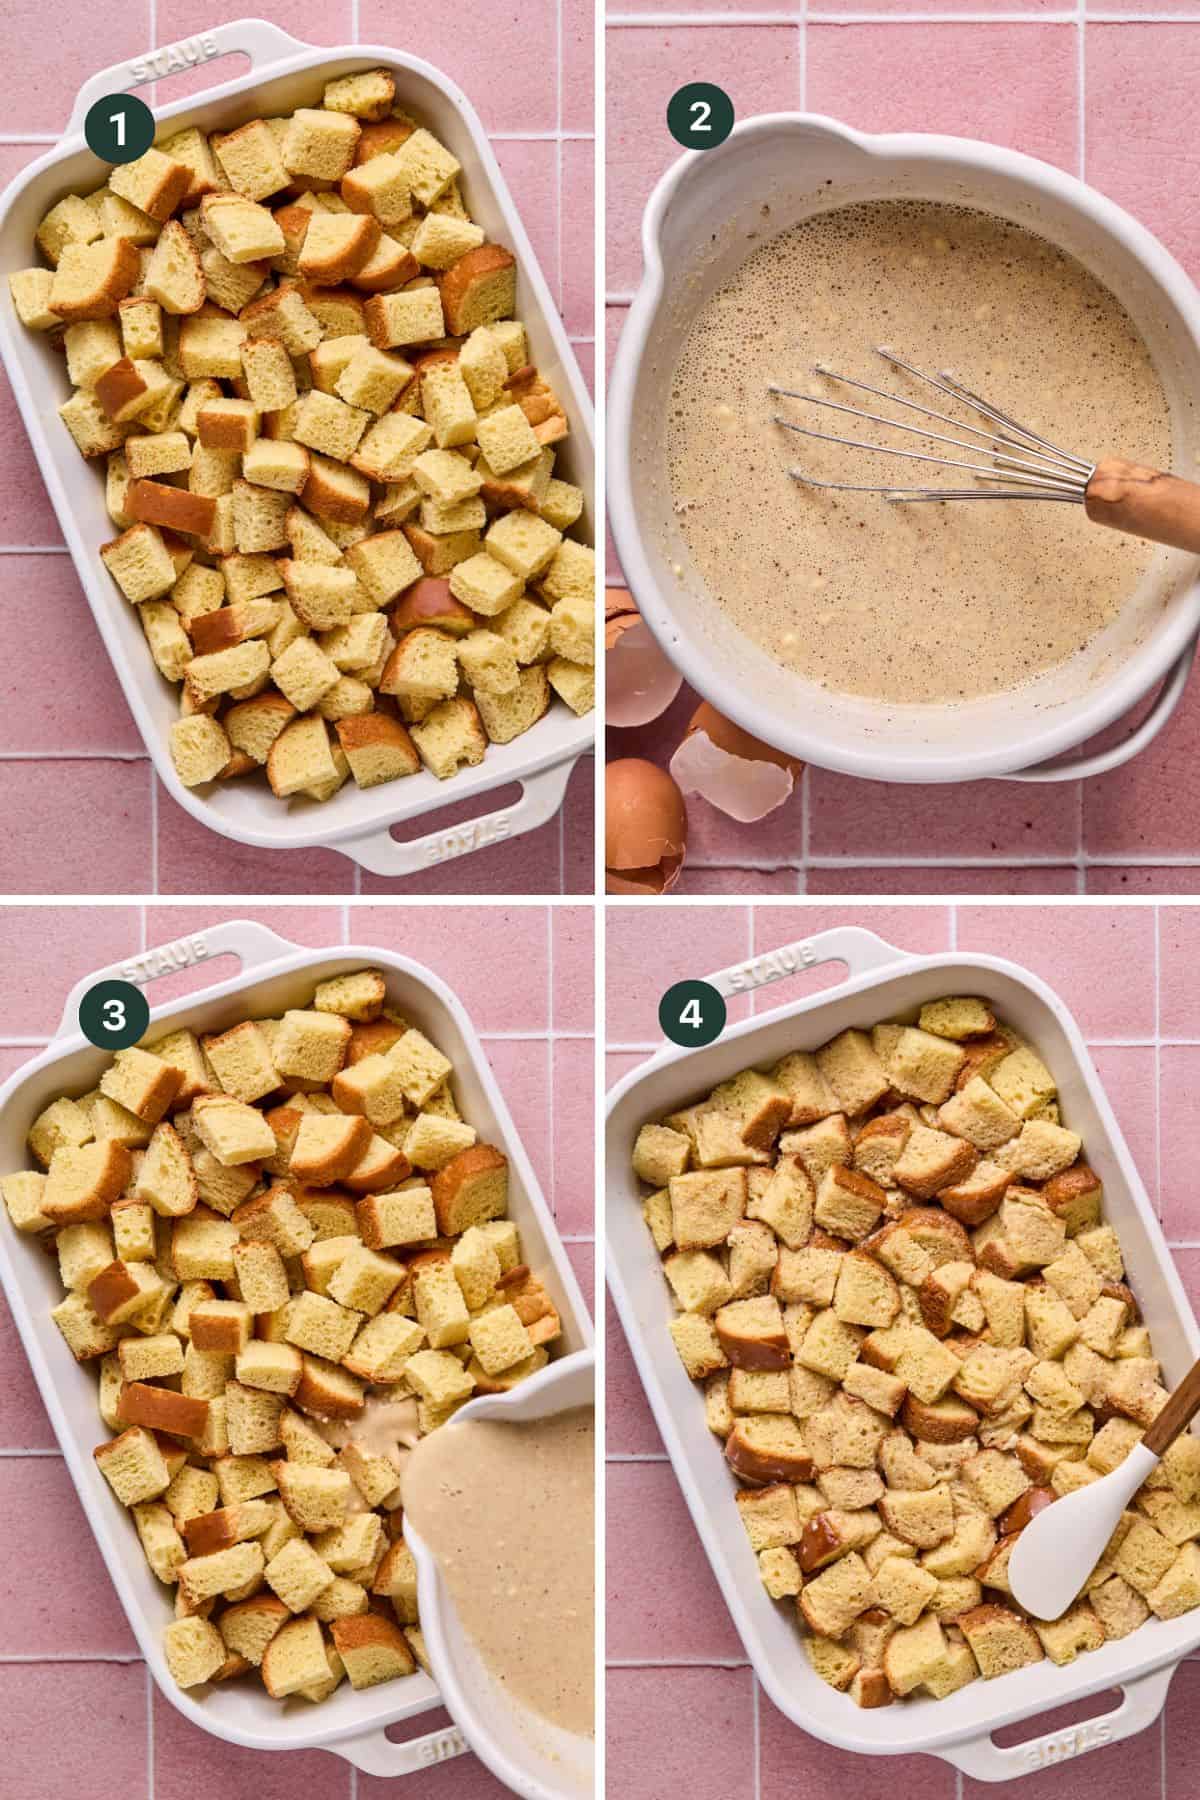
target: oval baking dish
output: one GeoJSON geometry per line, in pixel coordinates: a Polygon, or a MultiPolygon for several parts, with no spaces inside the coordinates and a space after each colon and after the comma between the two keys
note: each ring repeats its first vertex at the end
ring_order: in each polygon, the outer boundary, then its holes
{"type": "Polygon", "coordinates": [[[1130,1278],[1170,1386],[1176,1385],[1200,1352],[1200,1333],[1153,1210],[1079,1031],[1065,1007],[1041,980],[1005,959],[952,954],[917,957],[889,946],[869,931],[846,926],[758,957],[709,979],[729,997],[827,962],[841,961],[849,973],[840,986],[740,1021],[703,1050],[664,1049],[627,1075],[609,1095],[606,1152],[608,1282],[644,1387],[702,1543],[755,1673],[775,1706],[804,1731],[844,1749],[879,1755],[935,1753],[980,1781],[1005,1781],[1131,1735],[1153,1722],[1162,1708],[1176,1664],[1200,1645],[1200,1610],[1149,1623],[1062,1668],[1043,1661],[992,1681],[976,1680],[945,1700],[919,1699],[865,1711],[832,1691],[810,1666],[796,1625],[765,1592],[747,1535],[729,1499],[731,1484],[722,1449],[666,1329],[673,1310],[657,1250],[641,1216],[640,1189],[629,1159],[641,1124],[683,1106],[748,1064],[766,1066],[792,1050],[812,1050],[843,1030],[916,1013],[922,1003],[955,991],[982,996],[1037,1049],[1057,1078],[1065,1120],[1085,1138],[1088,1160],[1104,1184],[1106,1217],[1118,1233],[1130,1278]],[[1114,1687],[1124,1690],[1120,1705],[1108,1713],[1004,1747],[993,1742],[993,1731],[1114,1687]]]}
{"type": "MultiPolygon", "coordinates": [[[[60,359],[44,337],[21,328],[4,278],[0,312],[0,350],[33,448],[90,608],[156,772],[178,804],[208,828],[237,841],[268,849],[332,848],[379,875],[402,876],[541,825],[558,811],[574,761],[594,742],[594,722],[556,703],[534,727],[507,745],[492,745],[481,763],[444,783],[426,771],[364,791],[349,783],[329,802],[279,801],[263,783],[225,782],[207,792],[182,786],[168,750],[168,731],[179,710],[176,695],[155,669],[134,610],[107,575],[97,552],[115,531],[104,504],[104,482],[82,460],[53,410],[65,395],[60,359]],[[477,800],[515,782],[523,788],[520,800],[456,826],[403,842],[392,838],[390,828],[455,802],[477,800]]],[[[62,195],[97,187],[107,171],[83,142],[83,120],[91,103],[109,93],[136,88],[173,69],[235,53],[249,57],[250,72],[156,112],[162,127],[224,130],[254,115],[271,116],[314,104],[327,80],[382,65],[394,75],[398,100],[426,119],[462,164],[473,216],[491,237],[511,247],[518,264],[518,310],[538,365],[564,401],[572,429],[559,457],[560,472],[585,491],[584,529],[594,542],[591,403],[560,319],[484,130],[468,100],[453,82],[417,57],[378,45],[314,49],[261,20],[241,20],[95,75],[81,90],[63,139],[21,173],[0,198],[0,277],[30,265],[36,225],[62,195]]]]}
{"type": "Polygon", "coordinates": [[[674,519],[662,437],[679,343],[706,298],[761,241],[764,203],[780,232],[815,214],[866,199],[917,198],[978,207],[1023,225],[1072,254],[1109,287],[1134,320],[1157,367],[1170,404],[1175,467],[1192,469],[1200,443],[1194,396],[1200,389],[1200,295],[1178,264],[1144,227],[1099,193],[1051,165],[990,144],[921,134],[871,136],[817,116],[778,114],[747,120],[714,151],[687,153],[660,179],[643,218],[643,276],[618,348],[609,384],[609,511],[622,567],[645,620],[691,685],[721,712],[782,750],[831,770],[880,781],[938,783],[998,776],[1056,781],[1103,771],[1135,755],[1165,723],[1184,690],[1200,626],[1200,593],[1193,564],[1164,609],[1144,620],[1128,607],[1079,656],[1015,690],[955,706],[895,707],[820,688],[781,669],[733,624],[703,589],[674,519]],[[1151,711],[1125,740],[1106,750],[1046,766],[1121,717],[1167,678],[1151,711]]]}
{"type": "MultiPolygon", "coordinates": [[[[561,1317],[564,1337],[550,1368],[593,1344],[591,1319],[551,1215],[472,1024],[459,1001],[436,975],[411,959],[371,946],[314,951],[291,944],[260,924],[243,920],[224,923],[81,980],[69,995],[55,1041],[0,1087],[0,1160],[7,1169],[23,1166],[26,1132],[39,1111],[60,1093],[87,1091],[109,1059],[79,1034],[79,998],[104,975],[149,984],[159,973],[224,955],[241,958],[241,973],[151,1011],[152,1024],[219,1032],[252,1013],[270,1014],[307,1002],[315,983],[369,964],[385,972],[390,1003],[435,1038],[454,1064],[456,1089],[465,1115],[507,1154],[510,1166],[510,1213],[561,1317]]],[[[441,1704],[438,1688],[425,1673],[357,1692],[345,1685],[321,1705],[273,1701],[264,1689],[230,1682],[184,1692],[169,1674],[162,1649],[162,1629],[172,1616],[170,1597],[146,1563],[131,1521],[116,1501],[91,1453],[105,1431],[97,1410],[95,1376],[75,1360],[49,1314],[62,1295],[53,1260],[8,1229],[0,1232],[0,1279],[73,1481],[137,1643],[163,1695],[195,1725],[228,1741],[258,1750],[324,1748],[373,1774],[393,1777],[430,1767],[468,1747],[460,1731],[443,1729],[397,1744],[385,1737],[385,1726],[418,1717],[441,1704]]]]}

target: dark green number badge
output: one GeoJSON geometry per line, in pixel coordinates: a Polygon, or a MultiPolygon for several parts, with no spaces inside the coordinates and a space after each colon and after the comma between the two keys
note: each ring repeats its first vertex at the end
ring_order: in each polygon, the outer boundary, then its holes
{"type": "Polygon", "coordinates": [[[711,83],[689,83],[676,91],[669,101],[667,109],[667,123],[672,136],[687,149],[698,150],[710,149],[724,142],[733,128],[735,117],[733,102],[724,90],[711,83]]]}
{"type": "Polygon", "coordinates": [[[143,101],[132,95],[120,92],[104,96],[92,105],[85,117],[84,134],[88,146],[99,159],[111,164],[123,164],[136,160],[152,146],[155,134],[154,114],[143,101]]]}
{"type": "Polygon", "coordinates": [[[691,1047],[709,1045],[720,1036],[725,1027],[727,1012],[725,1001],[717,989],[706,981],[690,980],[676,983],[665,992],[659,1004],[659,1022],[664,1035],[677,1045],[691,1047]]]}
{"type": "Polygon", "coordinates": [[[87,991],[80,1002],[79,1021],[81,1032],[97,1047],[114,1051],[131,1047],[139,1042],[149,1024],[149,1006],[143,991],[131,983],[114,979],[98,983],[87,991]]]}

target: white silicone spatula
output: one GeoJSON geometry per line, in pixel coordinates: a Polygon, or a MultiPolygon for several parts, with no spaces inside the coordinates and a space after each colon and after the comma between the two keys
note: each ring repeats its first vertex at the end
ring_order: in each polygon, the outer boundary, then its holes
{"type": "Polygon", "coordinates": [[[1114,1471],[1047,1506],[1022,1530],[1008,1562],[1008,1579],[1014,1599],[1035,1617],[1051,1621],[1061,1616],[1080,1592],[1107,1545],[1126,1504],[1200,1408],[1200,1360],[1172,1394],[1138,1444],[1114,1471]]]}

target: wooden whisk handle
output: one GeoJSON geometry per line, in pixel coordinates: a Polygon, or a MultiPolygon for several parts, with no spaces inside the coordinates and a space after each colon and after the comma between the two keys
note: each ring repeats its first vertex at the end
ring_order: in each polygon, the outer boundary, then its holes
{"type": "Polygon", "coordinates": [[[1098,463],[1086,489],[1085,504],[1087,515],[1092,521],[1161,544],[1200,554],[1200,485],[1154,469],[1117,458],[1107,458],[1098,463]]]}
{"type": "Polygon", "coordinates": [[[1200,1408],[1200,1362],[1196,1362],[1164,1404],[1161,1411],[1145,1432],[1142,1441],[1147,1450],[1160,1457],[1187,1426],[1200,1408]]]}

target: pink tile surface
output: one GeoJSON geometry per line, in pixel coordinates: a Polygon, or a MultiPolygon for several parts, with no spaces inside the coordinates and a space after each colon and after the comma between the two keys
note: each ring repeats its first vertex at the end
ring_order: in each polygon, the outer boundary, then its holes
{"type": "Polygon", "coordinates": [[[21,1520],[27,1552],[20,1558],[7,1557],[0,1573],[0,1605],[5,1622],[4,1647],[7,1654],[36,1658],[69,1648],[73,1653],[86,1656],[134,1655],[136,1646],[83,1513],[64,1462],[58,1456],[18,1457],[0,1459],[0,1495],[3,1517],[21,1520]],[[64,1548],[70,1546],[71,1579],[62,1579],[64,1548]]]}
{"type": "Polygon", "coordinates": [[[5,1721],[5,1783],[9,1791],[28,1800],[56,1800],[69,1795],[96,1792],[98,1762],[110,1792],[138,1800],[147,1790],[147,1679],[143,1664],[81,1662],[51,1666],[15,1663],[0,1665],[0,1705],[5,1721]]]}
{"type": "Polygon", "coordinates": [[[987,947],[989,953],[1011,957],[1055,986],[1088,1037],[1139,1037],[1153,1033],[1155,1014],[1154,962],[1155,918],[1151,908],[1100,907],[1043,907],[1004,909],[966,906],[959,908],[959,948],[965,951],[987,947]],[[1098,970],[1103,969],[1103,981],[1097,981],[1098,970]]]}
{"type": "Polygon", "coordinates": [[[552,989],[552,1022],[559,1031],[588,1031],[592,1030],[596,942],[596,919],[590,910],[578,907],[553,907],[551,911],[551,940],[554,974],[552,989]]]}
{"type": "Polygon", "coordinates": [[[88,15],[81,6],[73,24],[65,13],[57,24],[53,77],[49,79],[45,57],[46,45],[45,16],[35,0],[8,0],[3,13],[4,60],[14,85],[5,109],[5,129],[13,135],[63,132],[79,87],[96,71],[98,58],[115,66],[149,48],[150,12],[148,0],[137,0],[113,10],[106,20],[103,38],[98,44],[96,33],[85,28],[88,15]]]}
{"type": "Polygon", "coordinates": [[[955,1774],[948,1766],[926,1757],[861,1757],[835,1748],[799,1730],[760,1693],[759,1702],[760,1764],[760,1800],[837,1800],[849,1783],[856,1800],[893,1800],[897,1796],[925,1800],[956,1800],[955,1774]]]}
{"type": "Polygon", "coordinates": [[[1195,276],[1200,270],[1200,231],[1182,196],[1200,168],[1200,154],[1185,134],[1173,139],[1167,160],[1157,153],[1146,127],[1150,120],[1167,120],[1200,71],[1200,38],[1191,25],[1171,23],[1123,24],[1092,22],[1085,33],[1089,126],[1086,169],[1088,179],[1147,223],[1195,276]]]}
{"type": "Polygon", "coordinates": [[[606,1307],[606,1448],[611,1457],[634,1456],[664,1456],[665,1450],[613,1303],[609,1297],[606,1307]]]}
{"type": "Polygon", "coordinates": [[[666,1671],[620,1667],[609,1672],[607,1687],[608,1728],[607,1787],[612,1796],[679,1795],[691,1800],[755,1800],[754,1763],[754,1694],[749,1669],[675,1668],[666,1671]],[[681,1723],[683,1729],[664,1729],[672,1721],[681,1723]]]}
{"type": "Polygon", "coordinates": [[[44,554],[0,556],[0,593],[12,634],[0,687],[0,753],[15,751],[139,752],[142,743],[82,594],[70,557],[44,554]],[[46,620],[55,619],[74,639],[72,655],[64,657],[60,632],[46,630],[46,620]]]}
{"type": "Polygon", "coordinates": [[[595,111],[594,49],[596,12],[590,0],[561,0],[563,73],[562,80],[561,125],[564,131],[587,134],[593,130],[595,111]]]}
{"type": "Polygon", "coordinates": [[[562,300],[564,317],[569,331],[589,336],[594,328],[594,247],[595,211],[593,202],[594,146],[591,138],[565,141],[562,146],[564,203],[562,217],[562,300]]]}
{"type": "MultiPolygon", "coordinates": [[[[750,954],[749,910],[729,908],[662,909],[636,904],[610,903],[606,909],[607,1033],[609,1043],[659,1043],[661,1036],[657,1018],[658,1001],[665,989],[680,979],[701,978],[750,954]],[[645,961],[649,943],[654,944],[653,962],[645,961]],[[663,912],[663,926],[652,923],[658,913],[663,912]]],[[[729,1002],[729,1019],[745,1018],[749,1009],[745,998],[729,1002]]]]}
{"type": "Polygon", "coordinates": [[[920,24],[890,23],[841,26],[809,25],[807,36],[807,102],[810,108],[872,130],[922,130],[972,136],[1018,148],[1064,167],[1074,167],[1076,154],[1075,31],[1063,25],[991,23],[948,23],[937,28],[937,54],[930,54],[930,31],[920,24]]]}
{"type": "Polygon", "coordinates": [[[56,1447],[56,1440],[6,1302],[0,1295],[0,1447],[16,1449],[51,1449],[56,1447]]]}
{"type": "Polygon", "coordinates": [[[606,1561],[608,1565],[607,1654],[614,1663],[652,1659],[685,1664],[743,1660],[741,1644],[707,1564],[670,1466],[661,1462],[631,1463],[612,1462],[608,1469],[606,1561]]]}
{"type": "Polygon", "coordinates": [[[547,908],[525,906],[485,908],[364,906],[352,909],[351,928],[355,941],[383,945],[427,965],[455,990],[479,1031],[542,1032],[548,1027],[549,934],[547,908]]]}
{"type": "Polygon", "coordinates": [[[398,43],[424,57],[461,85],[490,132],[530,133],[554,131],[557,121],[558,68],[556,10],[553,0],[533,0],[532,4],[511,5],[510,0],[484,0],[472,7],[469,20],[450,9],[429,9],[416,0],[359,0],[359,35],[362,41],[381,44],[398,43]]]}
{"type": "Polygon", "coordinates": [[[694,27],[615,27],[607,32],[607,101],[608,287],[615,292],[636,287],[640,265],[638,228],[643,206],[656,179],[682,153],[664,123],[668,101],[677,88],[714,70],[741,113],[788,109],[799,100],[799,38],[790,25],[702,25],[694,27]]]}
{"type": "Polygon", "coordinates": [[[139,910],[126,906],[88,908],[86,931],[80,931],[80,913],[63,908],[46,906],[6,907],[0,942],[0,991],[5,997],[2,1034],[9,1037],[50,1037],[58,1027],[67,991],[78,977],[123,957],[139,946],[139,910]]]}
{"type": "Polygon", "coordinates": [[[346,1800],[350,1771],[343,1760],[322,1751],[261,1753],[230,1744],[198,1728],[156,1691],[153,1697],[154,1720],[154,1793],[157,1800],[192,1800],[197,1793],[234,1794],[253,1791],[256,1800],[291,1800],[301,1790],[308,1800],[346,1800]]]}
{"type": "MultiPolygon", "coordinates": [[[[1084,32],[1050,0],[948,0],[933,9],[916,0],[831,0],[796,16],[790,8],[755,9],[754,22],[732,28],[722,0],[703,0],[686,14],[667,0],[614,0],[609,30],[608,333],[611,348],[640,275],[639,226],[646,195],[675,148],[661,126],[664,99],[687,79],[720,78],[742,117],[797,105],[837,117],[868,130],[931,130],[1004,143],[1076,173],[1086,145],[1086,178],[1133,210],[1196,273],[1200,266],[1200,231],[1189,199],[1199,152],[1185,123],[1200,45],[1195,23],[1172,20],[1185,0],[1139,9],[1093,0],[1084,32]],[[1132,10],[1168,16],[1133,23],[1103,17],[1132,10]]],[[[695,802],[681,896],[800,892],[827,894],[1192,892],[1193,871],[1148,870],[1165,856],[1200,860],[1200,786],[1194,775],[1200,744],[1200,707],[1191,694],[1164,736],[1132,765],[1079,787],[951,786],[925,791],[851,781],[814,771],[809,779],[808,837],[798,835],[795,805],[752,827],[734,826],[695,802]]],[[[678,739],[683,702],[654,727],[610,734],[609,757],[641,753],[665,764],[678,739]]],[[[620,581],[619,565],[609,548],[609,579],[620,581]]]]}
{"type": "MultiPolygon", "coordinates": [[[[1069,866],[1014,866],[964,867],[945,864],[908,868],[890,864],[882,868],[808,867],[804,887],[810,895],[838,894],[860,896],[966,894],[1019,895],[1074,894],[1078,887],[1078,872],[1069,866]]],[[[1105,886],[1094,891],[1109,892],[1105,886]]]]}
{"type": "Polygon", "coordinates": [[[271,893],[348,893],[354,891],[354,864],[331,850],[275,851],[258,849],[214,834],[177,804],[157,782],[157,882],[145,884],[146,890],[170,894],[271,893]]]}
{"type": "Polygon", "coordinates": [[[560,1230],[568,1235],[590,1235],[594,1214],[594,1048],[591,1039],[566,1039],[555,1042],[552,1055],[554,1110],[552,1126],[553,1178],[556,1217],[560,1230]]]}
{"type": "Polygon", "coordinates": [[[153,849],[149,763],[145,761],[64,758],[45,761],[8,761],[0,799],[0,889],[10,893],[144,893],[152,889],[153,849]]]}
{"type": "MultiPolygon", "coordinates": [[[[234,844],[195,822],[160,790],[152,813],[148,764],[60,763],[63,753],[140,755],[141,746],[66,555],[4,555],[11,546],[53,548],[61,536],[5,379],[0,375],[0,432],[11,444],[0,501],[0,603],[13,628],[0,681],[0,761],[12,761],[0,810],[0,891],[26,892],[433,894],[592,892],[594,838],[591,809],[579,794],[593,764],[581,764],[569,790],[570,832],[559,818],[531,835],[402,881],[369,877],[335,852],[281,853],[234,844]],[[56,842],[55,868],[46,867],[45,842],[56,842]]],[[[592,241],[593,7],[591,0],[478,0],[466,30],[459,15],[408,0],[267,0],[255,12],[302,41],[315,44],[376,43],[423,56],[459,84],[482,117],[556,303],[564,308],[570,333],[589,341],[594,330],[592,241]]],[[[77,89],[101,55],[117,64],[150,47],[200,33],[214,23],[210,0],[134,0],[105,21],[100,47],[84,0],[66,0],[55,19],[58,44],[50,66],[37,50],[32,0],[14,0],[3,11],[0,41],[16,96],[4,122],[8,137],[47,135],[62,129],[77,89]]],[[[240,74],[229,59],[159,83],[146,97],[162,106],[240,74]]],[[[0,143],[0,186],[16,176],[45,145],[0,143]]],[[[422,820],[421,832],[440,827],[441,814],[422,820]]]]}

